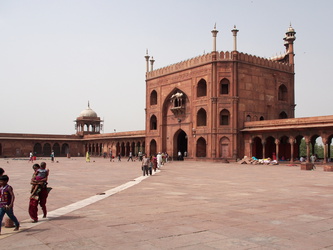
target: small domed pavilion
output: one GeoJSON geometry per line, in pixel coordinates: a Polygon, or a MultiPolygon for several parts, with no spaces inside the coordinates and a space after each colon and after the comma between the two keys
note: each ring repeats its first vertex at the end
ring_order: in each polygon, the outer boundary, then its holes
{"type": "Polygon", "coordinates": [[[90,105],[88,100],[88,107],[80,113],[79,117],[73,122],[77,123],[75,124],[76,132],[77,135],[98,134],[103,130],[103,120],[100,119],[95,111],[90,108],[90,105]]]}

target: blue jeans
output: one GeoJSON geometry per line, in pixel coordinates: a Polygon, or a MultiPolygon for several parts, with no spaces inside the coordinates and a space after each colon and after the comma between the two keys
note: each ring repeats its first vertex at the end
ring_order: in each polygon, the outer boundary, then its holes
{"type": "Polygon", "coordinates": [[[16,227],[19,227],[19,223],[13,212],[13,208],[9,209],[4,209],[6,208],[2,207],[0,209],[0,231],[1,229],[2,221],[5,214],[7,214],[9,218],[13,221],[16,227]]]}

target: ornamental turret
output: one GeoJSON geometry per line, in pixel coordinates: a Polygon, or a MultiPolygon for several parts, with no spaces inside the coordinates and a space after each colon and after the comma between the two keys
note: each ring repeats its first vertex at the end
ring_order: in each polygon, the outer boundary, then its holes
{"type": "Polygon", "coordinates": [[[296,34],[295,30],[292,28],[291,23],[287,31],[283,40],[285,41],[286,53],[288,54],[289,64],[294,64],[294,58],[295,54],[294,53],[294,49],[293,45],[295,40],[296,40],[295,34],[296,34]]]}
{"type": "Polygon", "coordinates": [[[89,100],[88,102],[88,107],[80,113],[79,117],[74,121],[75,123],[76,134],[78,135],[95,134],[100,134],[100,133],[103,129],[103,120],[100,119],[95,111],[93,111],[90,107],[89,100]]]}

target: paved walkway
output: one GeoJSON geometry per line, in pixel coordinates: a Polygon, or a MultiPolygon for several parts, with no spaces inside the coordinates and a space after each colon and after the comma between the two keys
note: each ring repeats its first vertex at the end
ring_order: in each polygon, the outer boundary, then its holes
{"type": "Polygon", "coordinates": [[[23,226],[18,233],[4,227],[0,239],[1,249],[147,249],[333,249],[333,172],[324,172],[320,166],[314,171],[301,171],[299,166],[269,166],[226,164],[205,162],[171,162],[164,166],[160,172],[146,178],[141,177],[140,162],[110,162],[106,159],[98,158],[89,163],[85,163],[83,158],[59,158],[57,163],[52,163],[46,158],[50,172],[49,184],[53,189],[48,200],[49,217],[35,224],[31,223],[27,212],[29,199],[29,182],[32,172],[32,164],[22,160],[0,159],[0,167],[4,167],[16,194],[15,213],[23,226]]]}

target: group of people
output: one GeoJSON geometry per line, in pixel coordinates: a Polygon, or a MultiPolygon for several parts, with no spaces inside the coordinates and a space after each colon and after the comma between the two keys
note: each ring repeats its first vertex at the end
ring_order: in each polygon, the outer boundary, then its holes
{"type": "Polygon", "coordinates": [[[156,172],[156,169],[160,169],[167,161],[165,156],[162,152],[162,155],[160,152],[154,157],[155,156],[151,156],[148,158],[147,154],[143,154],[143,157],[141,167],[143,172],[143,176],[148,175],[152,175],[152,171],[156,172]]]}
{"type": "MultiPolygon", "coordinates": [[[[33,173],[31,181],[31,189],[30,194],[29,207],[28,211],[33,223],[38,222],[38,203],[41,207],[43,212],[43,218],[47,217],[47,211],[46,204],[48,193],[51,188],[47,188],[47,184],[49,173],[49,169],[46,168],[46,163],[42,162],[40,165],[36,163],[32,167],[34,172],[33,173]]],[[[2,221],[5,214],[12,220],[15,226],[14,231],[19,231],[20,224],[14,213],[13,209],[14,205],[15,197],[12,186],[8,185],[9,179],[8,175],[3,174],[5,173],[4,168],[0,168],[0,235],[1,231],[2,221]]]]}
{"type": "MultiPolygon", "coordinates": [[[[35,154],[31,151],[30,150],[29,157],[29,161],[28,161],[29,163],[32,162],[32,164],[35,159],[36,161],[36,151],[35,154]]],[[[50,155],[51,161],[52,162],[54,162],[55,156],[54,150],[52,150],[50,155]]]]}

